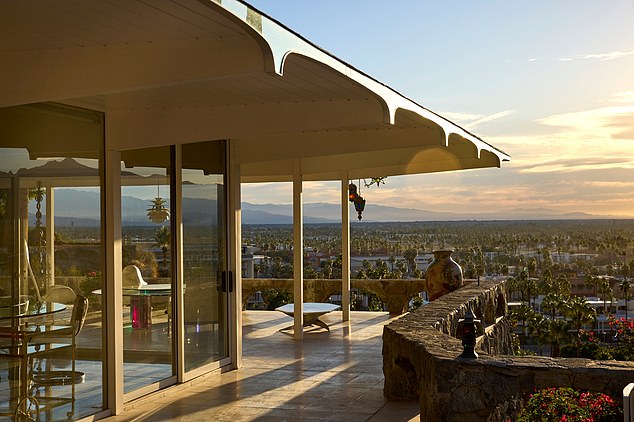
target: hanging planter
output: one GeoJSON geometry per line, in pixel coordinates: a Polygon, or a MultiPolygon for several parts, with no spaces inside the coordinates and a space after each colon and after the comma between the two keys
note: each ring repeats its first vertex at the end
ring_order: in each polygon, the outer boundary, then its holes
{"type": "Polygon", "coordinates": [[[372,177],[374,178],[370,178],[370,182],[367,182],[364,178],[364,185],[368,188],[375,184],[378,188],[381,184],[385,184],[385,181],[386,177],[372,177]]]}

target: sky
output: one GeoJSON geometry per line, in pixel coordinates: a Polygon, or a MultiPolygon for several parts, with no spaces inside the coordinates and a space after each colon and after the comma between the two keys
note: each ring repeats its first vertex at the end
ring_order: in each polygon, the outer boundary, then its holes
{"type": "MultiPolygon", "coordinates": [[[[634,218],[634,23],[634,0],[591,1],[585,0],[479,1],[379,0],[250,0],[250,4],[341,59],[418,103],[458,124],[511,156],[512,160],[498,169],[483,169],[446,173],[391,177],[380,187],[366,190],[363,195],[368,202],[442,212],[470,209],[480,212],[520,209],[543,208],[566,212],[584,212],[595,215],[634,218]]],[[[243,200],[252,203],[292,203],[291,184],[243,185],[243,200]]],[[[339,202],[339,182],[314,182],[304,184],[304,202],[339,202]]]]}

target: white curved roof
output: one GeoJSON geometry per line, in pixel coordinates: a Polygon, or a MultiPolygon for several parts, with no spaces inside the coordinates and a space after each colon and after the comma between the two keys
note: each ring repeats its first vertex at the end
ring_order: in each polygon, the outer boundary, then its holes
{"type": "Polygon", "coordinates": [[[81,0],[42,0],[35,2],[8,0],[0,4],[0,107],[48,101],[77,105],[106,112],[107,148],[122,149],[221,139],[236,140],[243,181],[279,181],[292,179],[294,161],[299,161],[304,180],[339,179],[346,171],[350,178],[383,176],[499,166],[511,157],[472,134],[387,87],[316,46],[239,0],[172,0],[96,2],[81,0]]]}

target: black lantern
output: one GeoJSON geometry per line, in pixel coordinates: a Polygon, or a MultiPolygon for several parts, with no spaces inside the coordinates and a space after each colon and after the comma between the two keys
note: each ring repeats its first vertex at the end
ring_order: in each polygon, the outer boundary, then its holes
{"type": "Polygon", "coordinates": [[[362,218],[362,213],[364,210],[365,204],[366,202],[364,198],[360,196],[356,196],[358,197],[354,200],[355,211],[356,210],[358,214],[358,219],[361,220],[362,218]]]}
{"type": "Polygon", "coordinates": [[[349,183],[349,202],[353,202],[355,209],[358,214],[358,219],[361,220],[362,218],[362,212],[364,211],[365,203],[366,203],[365,199],[358,194],[357,187],[354,183],[349,183]]]}
{"type": "Polygon", "coordinates": [[[357,197],[359,196],[357,187],[354,183],[350,183],[349,186],[349,200],[350,202],[354,202],[357,197]]]}
{"type": "Polygon", "coordinates": [[[475,359],[479,357],[475,351],[477,333],[477,329],[476,324],[480,323],[480,320],[475,319],[475,316],[469,307],[464,318],[459,320],[459,333],[462,340],[463,352],[459,357],[470,359],[475,359]]]}

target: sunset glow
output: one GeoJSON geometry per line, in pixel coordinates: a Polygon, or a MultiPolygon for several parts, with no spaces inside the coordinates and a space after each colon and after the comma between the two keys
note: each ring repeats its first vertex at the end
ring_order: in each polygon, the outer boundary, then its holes
{"type": "MultiPolygon", "coordinates": [[[[348,1],[298,2],[279,0],[275,2],[256,0],[253,4],[318,45],[424,106],[444,116],[511,155],[512,161],[494,169],[389,178],[386,184],[371,192],[372,201],[392,206],[398,197],[398,206],[435,211],[452,211],[469,203],[471,209],[482,211],[491,210],[543,208],[564,212],[583,212],[599,216],[634,217],[634,32],[630,29],[634,16],[634,3],[620,0],[611,3],[562,1],[556,3],[540,1],[518,5],[497,1],[482,3],[462,2],[438,3],[403,1],[388,6],[385,2],[348,1]]],[[[256,203],[291,203],[290,194],[284,185],[261,187],[245,185],[243,191],[245,201],[256,203]]],[[[306,201],[339,202],[338,186],[335,182],[330,190],[306,184],[306,201]]]]}

